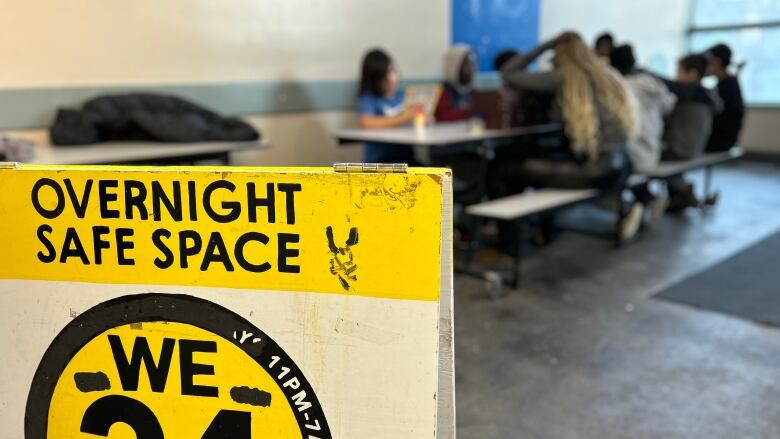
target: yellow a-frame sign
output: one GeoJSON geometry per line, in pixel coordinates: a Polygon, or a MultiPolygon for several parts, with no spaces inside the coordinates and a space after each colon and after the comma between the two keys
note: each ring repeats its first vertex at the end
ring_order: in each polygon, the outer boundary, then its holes
{"type": "Polygon", "coordinates": [[[343,438],[454,437],[454,405],[452,339],[451,178],[447,170],[414,169],[403,172],[340,172],[323,168],[189,168],[5,166],[0,172],[0,347],[5,363],[0,380],[0,438],[113,438],[343,438]]]}

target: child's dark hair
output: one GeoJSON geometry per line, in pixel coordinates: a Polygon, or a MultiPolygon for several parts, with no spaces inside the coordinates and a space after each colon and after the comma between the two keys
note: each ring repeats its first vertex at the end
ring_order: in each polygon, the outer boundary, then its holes
{"type": "Polygon", "coordinates": [[[610,64],[623,75],[627,75],[633,72],[636,62],[632,47],[628,44],[624,44],[613,49],[610,55],[610,64]]]}
{"type": "Polygon", "coordinates": [[[720,59],[722,66],[725,67],[729,66],[731,63],[732,52],[730,48],[725,44],[721,43],[714,46],[709,49],[708,53],[712,56],[720,59]]]}
{"type": "Polygon", "coordinates": [[[598,47],[602,42],[607,42],[611,46],[615,45],[614,44],[614,38],[612,34],[608,32],[605,32],[597,36],[594,47],[598,47]]]}
{"type": "Polygon", "coordinates": [[[497,71],[501,69],[505,63],[518,54],[517,50],[511,49],[506,49],[501,51],[495,56],[494,61],[494,67],[497,71]]]}
{"type": "Polygon", "coordinates": [[[381,49],[372,49],[364,55],[361,71],[360,87],[358,94],[369,93],[379,96],[384,95],[384,83],[393,62],[389,55],[381,49]]]}
{"type": "Polygon", "coordinates": [[[679,64],[685,71],[695,70],[702,79],[705,75],[707,70],[708,64],[708,60],[706,56],[702,54],[689,54],[679,60],[679,64]]]}

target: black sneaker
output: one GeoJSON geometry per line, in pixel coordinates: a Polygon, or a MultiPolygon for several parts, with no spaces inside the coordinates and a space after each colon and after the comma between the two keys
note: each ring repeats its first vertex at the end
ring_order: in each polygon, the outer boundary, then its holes
{"type": "Polygon", "coordinates": [[[675,192],[670,198],[670,202],[667,211],[671,213],[679,213],[690,207],[699,207],[700,203],[696,196],[694,195],[692,187],[687,189],[675,192]]]}

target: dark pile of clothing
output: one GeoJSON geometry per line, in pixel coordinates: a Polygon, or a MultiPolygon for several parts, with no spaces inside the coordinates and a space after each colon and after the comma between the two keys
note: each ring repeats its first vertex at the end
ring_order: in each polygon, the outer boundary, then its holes
{"type": "Polygon", "coordinates": [[[211,141],[249,141],[258,139],[260,135],[250,124],[235,118],[226,118],[185,100],[171,96],[138,93],[134,94],[103,96],[87,101],[81,110],[69,109],[60,109],[50,130],[51,141],[56,145],[79,145],[110,141],[129,141],[188,142],[211,141]]]}

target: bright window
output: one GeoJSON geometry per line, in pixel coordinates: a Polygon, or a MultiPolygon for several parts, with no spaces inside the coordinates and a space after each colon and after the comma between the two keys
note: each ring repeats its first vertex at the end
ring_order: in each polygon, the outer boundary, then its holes
{"type": "Polygon", "coordinates": [[[780,0],[693,0],[688,40],[689,48],[694,51],[704,50],[718,43],[727,43],[732,49],[732,66],[738,66],[744,62],[746,66],[740,71],[739,77],[747,103],[754,106],[769,105],[780,105],[780,0]]]}

